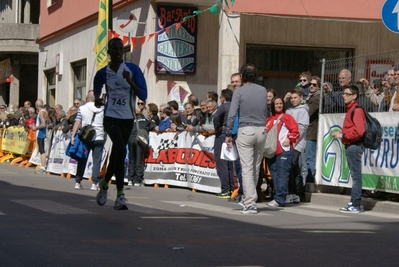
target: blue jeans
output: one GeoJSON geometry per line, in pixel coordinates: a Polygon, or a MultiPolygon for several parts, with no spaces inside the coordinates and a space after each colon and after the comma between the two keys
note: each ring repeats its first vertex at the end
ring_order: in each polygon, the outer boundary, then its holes
{"type": "Polygon", "coordinates": [[[274,200],[281,205],[284,206],[285,204],[286,195],[288,194],[288,186],[289,178],[292,162],[293,150],[289,150],[282,153],[272,158],[267,160],[267,164],[268,164],[273,182],[274,194],[274,200]]]}
{"type": "MultiPolygon", "coordinates": [[[[89,148],[92,152],[92,159],[93,163],[92,168],[92,180],[93,184],[98,184],[100,175],[100,169],[103,152],[105,141],[103,140],[94,140],[96,141],[91,141],[88,145],[89,148]]],[[[77,170],[75,178],[75,180],[78,184],[82,181],[87,162],[88,158],[82,158],[82,159],[78,161],[77,170]]]]}
{"type": "Polygon", "coordinates": [[[307,169],[308,171],[306,181],[308,183],[314,183],[315,181],[315,174],[316,154],[317,144],[316,140],[306,140],[306,149],[305,147],[306,159],[307,169]]]}
{"type": "Polygon", "coordinates": [[[349,168],[352,180],[351,201],[353,206],[358,207],[360,206],[362,190],[361,161],[362,155],[364,151],[363,145],[359,144],[350,144],[346,149],[346,155],[349,168]]]}

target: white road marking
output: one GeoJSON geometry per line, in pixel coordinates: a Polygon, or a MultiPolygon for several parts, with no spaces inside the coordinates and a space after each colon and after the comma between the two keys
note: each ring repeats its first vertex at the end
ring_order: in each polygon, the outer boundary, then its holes
{"type": "Polygon", "coordinates": [[[142,216],[139,218],[146,219],[210,219],[207,217],[198,217],[182,216],[142,216]]]}
{"type": "Polygon", "coordinates": [[[12,201],[20,204],[26,206],[49,213],[62,215],[71,214],[94,214],[93,212],[86,210],[74,207],[47,200],[38,200],[26,199],[22,199],[20,200],[12,200],[12,201]]]}
{"type": "Polygon", "coordinates": [[[301,230],[301,232],[309,233],[324,234],[375,234],[377,233],[372,231],[358,230],[360,231],[354,230],[301,230]]]}
{"type": "Polygon", "coordinates": [[[287,208],[281,209],[281,213],[282,212],[301,215],[305,216],[318,217],[335,217],[339,218],[339,217],[343,218],[348,217],[337,211],[336,214],[332,213],[322,212],[309,210],[300,206],[295,206],[297,207],[287,208]]]}
{"type": "MultiPolygon", "coordinates": [[[[162,201],[162,202],[171,204],[180,205],[178,206],[185,205],[182,208],[182,212],[184,209],[184,207],[196,208],[199,209],[210,211],[227,214],[232,215],[243,215],[245,214],[241,214],[239,208],[240,207],[237,203],[237,207],[238,208],[234,209],[230,207],[226,207],[210,204],[196,202],[190,201],[191,202],[177,201],[162,201]]],[[[262,211],[256,215],[271,216],[273,215],[265,213],[262,211]]]]}

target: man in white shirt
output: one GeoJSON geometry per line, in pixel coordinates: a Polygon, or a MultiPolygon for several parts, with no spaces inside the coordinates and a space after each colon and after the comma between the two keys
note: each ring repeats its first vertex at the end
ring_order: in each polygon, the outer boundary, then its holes
{"type": "MultiPolygon", "coordinates": [[[[92,152],[93,167],[92,168],[92,183],[91,190],[95,191],[99,190],[98,184],[100,176],[100,172],[101,162],[105,140],[105,136],[103,124],[104,112],[104,108],[102,107],[99,108],[94,105],[95,96],[91,94],[89,94],[86,99],[87,103],[79,108],[74,124],[72,132],[71,143],[73,146],[74,142],[74,137],[78,130],[78,129],[87,125],[92,125],[95,130],[95,134],[92,140],[87,144],[89,148],[92,152]]],[[[83,188],[81,184],[85,170],[88,158],[82,158],[78,163],[77,170],[75,178],[75,189],[79,190],[83,188]]]]}

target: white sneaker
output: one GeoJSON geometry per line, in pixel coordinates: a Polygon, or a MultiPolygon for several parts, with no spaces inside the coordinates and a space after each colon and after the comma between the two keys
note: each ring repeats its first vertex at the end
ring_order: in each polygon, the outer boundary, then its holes
{"type": "Polygon", "coordinates": [[[45,174],[46,173],[46,169],[43,167],[38,168],[40,169],[35,170],[35,173],[38,174],[45,174]]]}
{"type": "Polygon", "coordinates": [[[83,189],[83,186],[79,183],[75,183],[75,187],[73,187],[77,190],[83,189]]]}
{"type": "Polygon", "coordinates": [[[133,185],[132,181],[128,181],[128,186],[133,186],[133,185]]]}
{"type": "Polygon", "coordinates": [[[293,195],[292,194],[288,194],[287,196],[286,194],[286,198],[285,203],[288,204],[293,204],[293,195]]]}
{"type": "Polygon", "coordinates": [[[300,202],[300,197],[298,195],[294,194],[291,195],[293,204],[299,204],[300,202]]]}
{"type": "Polygon", "coordinates": [[[273,200],[267,204],[267,206],[275,208],[283,207],[284,206],[279,204],[279,203],[274,200],[273,200]]]}
{"type": "Polygon", "coordinates": [[[258,213],[256,204],[254,204],[248,207],[243,208],[241,211],[242,214],[256,214],[258,213]]]}
{"type": "Polygon", "coordinates": [[[98,191],[99,189],[98,185],[93,183],[90,189],[90,190],[94,191],[98,191]]]}

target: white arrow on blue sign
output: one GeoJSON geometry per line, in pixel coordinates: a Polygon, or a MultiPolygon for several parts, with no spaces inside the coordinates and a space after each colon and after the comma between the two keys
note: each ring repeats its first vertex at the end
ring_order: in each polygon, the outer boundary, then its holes
{"type": "Polygon", "coordinates": [[[382,20],[385,26],[391,31],[397,33],[399,33],[399,0],[386,0],[386,1],[382,7],[381,14],[382,20]]]}

